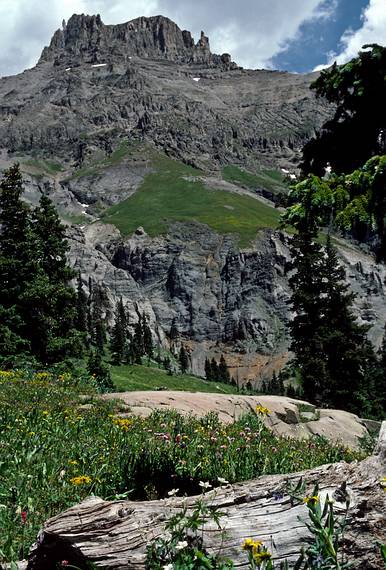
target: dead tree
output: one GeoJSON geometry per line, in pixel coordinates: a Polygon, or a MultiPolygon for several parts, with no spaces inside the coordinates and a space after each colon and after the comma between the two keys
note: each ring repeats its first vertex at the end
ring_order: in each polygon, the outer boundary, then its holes
{"type": "MultiPolygon", "coordinates": [[[[350,501],[348,523],[342,547],[353,567],[363,570],[380,570],[384,568],[376,542],[386,543],[386,496],[383,479],[386,474],[386,421],[381,430],[377,447],[373,455],[360,463],[340,463],[323,466],[296,474],[264,476],[254,480],[226,486],[206,494],[207,501],[217,505],[226,513],[222,520],[227,536],[222,548],[223,555],[234,560],[238,568],[247,568],[247,558],[241,550],[241,544],[245,538],[258,538],[271,548],[275,559],[280,562],[285,559],[294,560],[307,539],[308,532],[303,520],[307,519],[306,506],[291,500],[288,489],[302,477],[308,493],[312,492],[313,486],[319,483],[321,500],[328,494],[334,501],[334,509],[338,515],[345,509],[346,498],[350,501]]],[[[145,569],[146,544],[164,533],[164,523],[172,514],[181,509],[184,501],[189,507],[196,501],[195,496],[185,499],[177,497],[149,502],[104,501],[96,497],[92,497],[46,522],[30,555],[28,569],[55,569],[63,559],[82,569],[87,567],[87,561],[92,562],[97,568],[112,569],[145,569]]],[[[210,522],[204,529],[204,545],[210,551],[217,551],[221,544],[221,533],[210,522]]]]}

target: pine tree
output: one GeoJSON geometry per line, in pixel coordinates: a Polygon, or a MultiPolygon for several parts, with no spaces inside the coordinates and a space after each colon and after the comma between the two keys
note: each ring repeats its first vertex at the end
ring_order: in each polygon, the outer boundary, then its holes
{"type": "Polygon", "coordinates": [[[189,360],[188,355],[183,345],[182,344],[180,349],[179,356],[179,361],[181,373],[184,374],[187,372],[189,365],[189,360]]]}
{"type": "Polygon", "coordinates": [[[103,319],[103,311],[104,297],[101,286],[97,285],[94,285],[92,295],[92,301],[90,311],[91,339],[93,344],[98,350],[104,356],[104,347],[107,339],[105,325],[103,319]]]}
{"type": "Polygon", "coordinates": [[[98,349],[90,351],[88,360],[87,367],[89,374],[94,377],[99,389],[102,393],[106,392],[110,392],[114,391],[114,385],[111,377],[110,368],[103,360],[100,351],[98,349]]]}
{"type": "Polygon", "coordinates": [[[6,170],[0,184],[0,271],[1,278],[0,297],[0,355],[4,358],[30,350],[29,339],[25,337],[25,332],[23,328],[24,323],[21,312],[19,297],[26,287],[30,276],[34,274],[32,247],[32,239],[29,209],[21,199],[23,191],[22,177],[17,164],[6,170]]]}
{"type": "Polygon", "coordinates": [[[131,344],[131,351],[134,358],[134,362],[138,364],[142,364],[142,356],[145,354],[144,339],[142,323],[142,318],[140,314],[138,320],[134,327],[134,332],[131,344]]]}
{"type": "Polygon", "coordinates": [[[219,369],[218,365],[216,361],[213,357],[210,363],[211,371],[211,377],[212,381],[219,381],[219,369]]]}
{"type": "Polygon", "coordinates": [[[291,334],[291,343],[290,348],[294,354],[293,361],[300,374],[305,399],[320,403],[326,382],[325,359],[321,336],[321,330],[323,319],[323,301],[324,285],[321,270],[323,263],[323,254],[320,245],[316,242],[317,234],[317,225],[306,205],[306,215],[299,226],[297,235],[293,238],[291,250],[293,260],[292,265],[296,272],[289,279],[292,290],[292,309],[295,315],[289,326],[291,334]]]}
{"type": "Polygon", "coordinates": [[[376,359],[374,350],[366,335],[369,327],[358,324],[352,310],[354,294],[348,291],[349,287],[345,280],[345,272],[339,262],[336,251],[328,236],[322,273],[325,284],[324,311],[324,320],[321,334],[323,341],[325,357],[325,368],[327,375],[327,381],[323,391],[323,401],[326,405],[346,409],[355,413],[363,414],[367,407],[367,412],[371,414],[371,407],[370,398],[374,399],[374,395],[369,393],[368,381],[376,364],[376,359]]]}
{"type": "Polygon", "coordinates": [[[206,380],[211,381],[213,380],[212,375],[212,369],[210,361],[207,357],[205,360],[205,376],[206,380]]]}
{"type": "Polygon", "coordinates": [[[146,315],[143,312],[142,319],[142,323],[143,345],[143,354],[147,356],[150,360],[153,356],[153,352],[154,348],[153,346],[152,335],[150,327],[149,327],[146,315]]]}
{"type": "Polygon", "coordinates": [[[122,299],[122,296],[116,305],[115,316],[115,321],[110,340],[110,348],[112,355],[112,360],[115,365],[119,365],[124,362],[127,355],[127,318],[122,299]]]}
{"type": "Polygon", "coordinates": [[[87,297],[85,292],[84,292],[82,280],[80,271],[79,270],[77,281],[76,306],[76,316],[75,320],[76,328],[80,331],[86,333],[88,329],[88,312],[87,297]]]}
{"type": "Polygon", "coordinates": [[[218,365],[219,379],[223,382],[229,384],[230,382],[230,376],[227,365],[225,359],[223,355],[221,355],[220,360],[219,367],[218,365]]]}
{"type": "Polygon", "coordinates": [[[20,169],[16,165],[7,171],[0,185],[0,267],[4,283],[0,295],[0,313],[3,317],[0,329],[0,346],[4,349],[3,356],[27,351],[41,363],[46,364],[56,362],[69,356],[77,356],[82,352],[83,335],[75,327],[76,309],[76,295],[69,283],[75,273],[67,265],[66,254],[68,247],[65,239],[64,228],[61,224],[55,209],[48,197],[42,195],[38,207],[31,210],[21,202],[23,189],[20,169]]]}

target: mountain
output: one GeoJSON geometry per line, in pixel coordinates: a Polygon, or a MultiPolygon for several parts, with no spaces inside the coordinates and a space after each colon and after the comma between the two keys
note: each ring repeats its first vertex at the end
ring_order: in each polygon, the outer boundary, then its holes
{"type": "MultiPolygon", "coordinates": [[[[68,225],[71,264],[81,273],[86,293],[97,283],[105,289],[105,317],[111,324],[116,300],[122,296],[133,325],[142,311],[148,314],[155,339],[165,347],[187,345],[194,371],[202,375],[205,357],[224,353],[233,375],[241,381],[247,378],[260,381],[287,359],[286,321],[290,318],[288,276],[289,257],[288,236],[278,230],[280,197],[288,191],[287,173],[295,170],[301,147],[330,115],[331,107],[313,95],[308,87],[316,74],[300,75],[274,71],[241,69],[228,54],[212,55],[208,38],[202,33],[198,42],[165,17],[139,18],[125,24],[106,26],[99,16],[75,15],[56,32],[35,67],[16,76],[0,78],[0,170],[19,160],[24,175],[27,201],[35,204],[41,191],[50,195],[68,225]],[[178,339],[170,340],[170,329],[174,328],[178,339]]],[[[371,337],[377,342],[382,334],[384,320],[385,272],[369,255],[342,241],[341,252],[352,288],[357,294],[358,315],[371,326],[371,337]]]]}
{"type": "Polygon", "coordinates": [[[316,100],[308,88],[315,75],[294,75],[283,72],[242,69],[232,62],[229,54],[217,55],[211,53],[208,39],[203,32],[196,44],[188,31],[181,31],[176,24],[164,17],[139,18],[125,24],[110,26],[104,25],[99,16],[74,15],[54,35],[49,46],[44,49],[36,67],[17,76],[2,78],[0,84],[0,133],[2,144],[12,152],[39,152],[64,159],[84,160],[98,150],[104,151],[123,137],[148,139],[171,155],[200,166],[214,168],[220,163],[234,162],[244,164],[277,163],[280,158],[284,165],[295,158],[302,145],[328,116],[328,106],[316,100]]]}

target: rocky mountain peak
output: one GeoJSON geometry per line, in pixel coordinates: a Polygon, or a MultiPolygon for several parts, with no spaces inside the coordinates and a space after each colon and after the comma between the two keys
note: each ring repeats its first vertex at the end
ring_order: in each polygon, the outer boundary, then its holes
{"type": "Polygon", "coordinates": [[[44,48],[39,62],[52,61],[58,65],[62,64],[71,65],[82,62],[95,63],[102,63],[113,60],[125,60],[134,56],[139,57],[168,60],[181,63],[186,63],[212,65],[222,65],[230,63],[230,57],[226,53],[222,58],[211,53],[208,37],[202,31],[199,41],[195,42],[190,32],[186,30],[182,31],[171,19],[160,15],[152,17],[140,17],[123,24],[113,25],[105,25],[102,21],[100,15],[74,15],[67,22],[63,22],[62,28],[55,32],[49,46],[44,48]]]}

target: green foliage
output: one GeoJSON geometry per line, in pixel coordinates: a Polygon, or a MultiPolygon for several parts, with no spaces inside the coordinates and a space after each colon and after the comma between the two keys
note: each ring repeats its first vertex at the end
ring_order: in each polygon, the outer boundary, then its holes
{"type": "Polygon", "coordinates": [[[305,549],[298,562],[298,566],[299,570],[315,569],[328,570],[345,570],[352,566],[344,561],[344,556],[340,551],[344,536],[344,531],[346,526],[349,506],[349,500],[346,501],[346,510],[343,516],[339,518],[336,517],[333,506],[334,502],[326,495],[323,505],[319,493],[318,485],[316,485],[312,494],[303,500],[306,504],[308,509],[309,520],[306,525],[310,532],[311,536],[309,540],[310,545],[305,549]]]}
{"type": "Polygon", "coordinates": [[[246,245],[254,238],[259,230],[265,228],[276,228],[280,214],[274,208],[252,198],[224,191],[210,189],[199,179],[200,171],[160,155],[152,160],[156,171],[147,175],[142,185],[132,196],[108,209],[102,216],[102,221],[114,224],[126,236],[142,225],[149,235],[154,236],[167,232],[169,223],[179,221],[183,222],[195,220],[210,227],[221,234],[229,233],[239,235],[241,245],[246,245]]]}
{"type": "Polygon", "coordinates": [[[53,204],[46,195],[41,196],[38,207],[32,210],[22,202],[23,187],[21,173],[17,164],[6,171],[0,185],[0,267],[3,280],[3,285],[0,294],[0,313],[2,317],[2,323],[0,327],[0,346],[2,360],[10,361],[22,355],[29,355],[44,363],[56,362],[67,356],[80,354],[82,350],[83,336],[75,327],[76,311],[76,296],[69,284],[75,273],[67,266],[66,255],[68,247],[65,237],[65,229],[61,224],[53,204]]]}
{"type": "Polygon", "coordinates": [[[109,365],[104,362],[101,353],[97,348],[95,351],[90,351],[90,352],[87,364],[87,369],[90,375],[94,378],[99,391],[100,393],[110,392],[114,392],[114,385],[112,379],[109,365]]]}
{"type": "Polygon", "coordinates": [[[281,172],[276,170],[262,170],[256,173],[252,173],[233,165],[228,165],[223,168],[222,172],[224,180],[225,180],[234,184],[244,186],[251,189],[262,188],[272,192],[275,194],[286,194],[288,191],[288,187],[285,181],[285,178],[281,172]]]}
{"type": "Polygon", "coordinates": [[[200,378],[186,374],[181,374],[177,376],[172,376],[167,373],[171,365],[169,358],[168,360],[169,364],[165,369],[155,368],[154,365],[150,366],[133,365],[115,366],[112,367],[112,375],[117,391],[150,390],[157,390],[164,389],[182,391],[220,393],[232,394],[237,393],[236,389],[232,386],[219,382],[209,382],[200,378]]]}
{"type": "Polygon", "coordinates": [[[186,373],[189,367],[189,360],[187,352],[183,344],[181,346],[179,354],[179,362],[181,373],[184,374],[186,373]]]}
{"type": "Polygon", "coordinates": [[[42,522],[92,494],[111,499],[123,494],[131,498],[146,499],[165,496],[173,488],[179,488],[181,493],[197,494],[200,481],[207,481],[213,486],[219,486],[218,476],[233,482],[249,479],[262,474],[296,471],[335,461],[359,459],[364,456],[338,445],[332,445],[319,438],[305,442],[274,436],[263,424],[261,419],[252,413],[232,424],[222,425],[214,414],[200,420],[195,417],[184,417],[175,412],[154,412],[150,418],[117,417],[118,408],[113,409],[110,403],[91,398],[97,388],[89,376],[75,377],[65,373],[56,375],[45,372],[31,373],[19,371],[0,372],[0,446],[2,450],[0,481],[0,526],[2,530],[0,541],[1,556],[6,560],[22,558],[35,538],[42,522]],[[19,514],[26,511],[26,521],[19,514]]]}
{"type": "Polygon", "coordinates": [[[203,546],[202,528],[209,522],[214,522],[218,532],[225,534],[219,521],[223,515],[217,507],[208,505],[204,498],[200,498],[196,502],[190,512],[186,506],[179,512],[170,518],[164,527],[168,537],[161,537],[148,544],[147,549],[146,568],[150,570],[162,570],[166,569],[185,570],[224,570],[234,568],[233,563],[223,559],[219,554],[210,554],[203,546]]]}
{"type": "Polygon", "coordinates": [[[320,76],[311,86],[318,96],[324,97],[336,106],[335,116],[323,125],[321,132],[313,139],[306,144],[303,150],[303,169],[305,173],[323,174],[326,164],[330,163],[335,173],[349,172],[359,167],[373,155],[385,151],[385,138],[386,112],[384,102],[386,98],[386,48],[372,43],[372,45],[363,47],[372,49],[358,53],[358,57],[341,66],[335,64],[330,68],[321,72],[320,76]]]}
{"type": "Polygon", "coordinates": [[[129,341],[127,327],[127,319],[125,310],[122,299],[121,297],[116,306],[114,326],[111,333],[110,342],[110,347],[113,364],[118,365],[122,363],[126,360],[128,352],[128,345],[129,341]]]}
{"type": "Polygon", "coordinates": [[[294,353],[294,362],[300,374],[303,394],[306,400],[328,407],[343,409],[368,417],[382,417],[379,404],[383,396],[383,391],[374,393],[374,387],[380,388],[374,376],[377,364],[373,347],[366,337],[367,328],[358,324],[352,310],[353,294],[348,292],[344,271],[339,264],[336,252],[328,238],[325,250],[316,242],[317,227],[312,214],[308,213],[307,217],[299,221],[299,233],[294,237],[292,249],[294,273],[290,279],[292,291],[292,307],[295,315],[289,326],[291,333],[291,349],[294,353]]]}
{"type": "Polygon", "coordinates": [[[348,174],[339,176],[332,176],[328,179],[322,179],[314,175],[310,175],[302,181],[292,187],[289,194],[289,198],[293,205],[289,207],[282,217],[282,221],[297,228],[304,218],[307,212],[312,215],[319,226],[329,226],[333,224],[339,229],[345,231],[350,231],[355,238],[364,241],[376,235],[378,240],[376,247],[378,258],[386,259],[386,234],[384,221],[386,213],[386,204],[384,198],[384,191],[386,184],[386,155],[372,157],[360,168],[348,174]]]}

